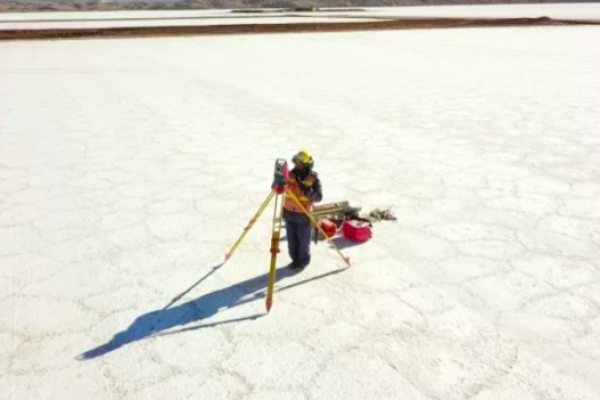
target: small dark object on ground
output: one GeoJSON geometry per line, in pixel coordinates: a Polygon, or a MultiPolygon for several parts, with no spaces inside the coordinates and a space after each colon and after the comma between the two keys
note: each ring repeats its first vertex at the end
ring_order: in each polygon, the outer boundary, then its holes
{"type": "Polygon", "coordinates": [[[382,221],[397,221],[397,219],[394,213],[391,209],[391,208],[386,209],[382,209],[376,208],[369,213],[368,218],[369,219],[373,222],[382,221]]]}

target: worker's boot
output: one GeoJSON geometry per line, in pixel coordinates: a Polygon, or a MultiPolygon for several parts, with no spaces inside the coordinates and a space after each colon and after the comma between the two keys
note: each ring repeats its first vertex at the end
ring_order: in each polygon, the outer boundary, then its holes
{"type": "Polygon", "coordinates": [[[302,270],[306,268],[310,263],[311,259],[309,254],[308,258],[305,259],[301,261],[297,261],[293,262],[291,268],[297,270],[302,270]]]}

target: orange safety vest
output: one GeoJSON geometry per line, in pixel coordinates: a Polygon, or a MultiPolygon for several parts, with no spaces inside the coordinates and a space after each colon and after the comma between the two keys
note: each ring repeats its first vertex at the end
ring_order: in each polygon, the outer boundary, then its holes
{"type": "MultiPolygon", "coordinates": [[[[312,212],[313,208],[313,202],[309,198],[305,196],[301,188],[297,185],[296,176],[291,171],[287,183],[287,190],[295,194],[298,199],[308,212],[312,212]]],[[[284,208],[289,211],[298,213],[302,213],[301,209],[297,204],[292,197],[288,195],[285,200],[284,208]]],[[[311,187],[314,183],[316,179],[315,175],[309,174],[304,180],[303,182],[306,187],[311,187]]]]}

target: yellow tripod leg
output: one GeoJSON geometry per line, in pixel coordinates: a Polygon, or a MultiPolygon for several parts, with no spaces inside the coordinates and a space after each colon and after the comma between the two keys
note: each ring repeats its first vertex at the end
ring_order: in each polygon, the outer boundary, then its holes
{"type": "Polygon", "coordinates": [[[306,209],[301,203],[295,194],[287,189],[287,193],[309,219],[313,225],[323,236],[328,242],[337,252],[347,265],[350,268],[350,261],[349,257],[346,257],[335,244],[327,235],[313,217],[306,209]]]}
{"type": "Polygon", "coordinates": [[[241,235],[230,250],[225,257],[225,262],[231,257],[239,245],[262,213],[266,208],[273,197],[276,193],[272,189],[269,194],[259,209],[244,229],[243,233],[241,235]]]}
{"type": "Polygon", "coordinates": [[[273,303],[273,293],[276,276],[276,263],[277,255],[279,252],[279,245],[282,225],[283,209],[285,202],[285,191],[276,197],[273,218],[272,234],[271,243],[271,258],[268,282],[266,304],[266,309],[269,313],[273,303]],[[281,200],[281,205],[277,205],[279,200],[281,200]]]}

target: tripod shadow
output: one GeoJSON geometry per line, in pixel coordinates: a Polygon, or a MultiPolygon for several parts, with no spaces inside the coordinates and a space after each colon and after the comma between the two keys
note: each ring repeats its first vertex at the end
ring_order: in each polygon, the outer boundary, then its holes
{"type": "MultiPolygon", "coordinates": [[[[266,298],[265,289],[267,285],[268,273],[204,295],[194,300],[172,307],[175,302],[186,294],[221,267],[222,264],[215,267],[207,274],[185,291],[176,297],[163,309],[153,311],[138,317],[133,322],[126,330],[116,334],[109,342],[87,351],[77,357],[80,360],[87,360],[95,358],[116,350],[128,344],[151,337],[167,335],[248,320],[254,320],[266,314],[261,314],[202,325],[179,329],[174,331],[169,329],[183,326],[215,315],[219,312],[261,299],[266,298]]],[[[288,287],[278,288],[278,292],[338,273],[345,270],[341,269],[316,276],[293,284],[288,287]]],[[[296,274],[293,270],[284,267],[277,269],[276,282],[296,274]]]]}
{"type": "MultiPolygon", "coordinates": [[[[364,243],[356,242],[352,241],[342,236],[336,236],[330,239],[336,247],[341,250],[358,246],[364,243]]],[[[327,246],[332,247],[321,235],[318,239],[315,245],[323,244],[327,246]]],[[[314,237],[313,242],[314,244],[314,237]]]]}
{"type": "Polygon", "coordinates": [[[349,248],[361,245],[364,243],[354,242],[342,236],[337,236],[332,239],[332,241],[340,250],[349,248]]]}
{"type": "Polygon", "coordinates": [[[224,263],[221,263],[211,268],[211,270],[197,281],[188,288],[178,295],[171,300],[163,309],[163,311],[169,308],[178,301],[191,291],[197,286],[213,274],[222,267],[224,263]]]}

